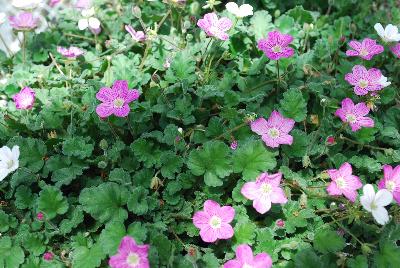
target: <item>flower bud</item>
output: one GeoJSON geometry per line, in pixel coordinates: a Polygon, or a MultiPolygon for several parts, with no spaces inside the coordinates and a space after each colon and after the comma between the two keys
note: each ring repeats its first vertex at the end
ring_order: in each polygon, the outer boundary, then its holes
{"type": "Polygon", "coordinates": [[[335,143],[335,139],[334,136],[329,136],[326,141],[328,145],[333,145],[335,143]]]}
{"type": "Polygon", "coordinates": [[[46,252],[45,254],[44,252],[43,258],[44,260],[49,261],[53,260],[54,256],[55,255],[51,252],[46,252]]]}
{"type": "Polygon", "coordinates": [[[138,6],[134,6],[133,8],[132,6],[132,14],[137,18],[141,18],[142,15],[141,10],[138,6]]]}
{"type": "Polygon", "coordinates": [[[36,216],[37,220],[42,221],[44,218],[44,214],[41,212],[39,212],[39,214],[38,212],[36,216]]]}
{"type": "Polygon", "coordinates": [[[280,228],[284,228],[285,224],[285,223],[282,219],[278,219],[276,222],[276,226],[280,228]]]}
{"type": "Polygon", "coordinates": [[[361,249],[363,254],[365,255],[369,255],[372,251],[372,250],[369,246],[368,244],[364,243],[363,245],[362,243],[361,249]]]}
{"type": "Polygon", "coordinates": [[[104,139],[102,139],[99,144],[99,145],[102,150],[106,150],[108,147],[108,142],[104,139]]]}
{"type": "Polygon", "coordinates": [[[156,176],[154,177],[153,177],[150,184],[150,188],[154,190],[156,190],[162,186],[163,186],[163,182],[156,176]]]}
{"type": "Polygon", "coordinates": [[[230,144],[230,148],[233,150],[236,150],[238,145],[238,142],[236,140],[232,141],[232,143],[230,144]]]}
{"type": "Polygon", "coordinates": [[[107,162],[103,161],[99,161],[98,164],[98,168],[103,169],[107,167],[107,162]]]}

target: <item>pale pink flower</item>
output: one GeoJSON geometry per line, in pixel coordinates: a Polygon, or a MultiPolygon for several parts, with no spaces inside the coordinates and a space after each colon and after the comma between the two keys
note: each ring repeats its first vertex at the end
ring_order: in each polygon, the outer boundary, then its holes
{"type": "Polygon", "coordinates": [[[386,189],[390,192],[392,193],[393,197],[398,204],[400,204],[400,165],[397,165],[394,169],[392,166],[388,165],[384,165],[383,168],[384,177],[379,181],[378,186],[379,189],[386,189]]]}
{"type": "Polygon", "coordinates": [[[355,105],[350,98],[347,98],[342,101],[342,107],[336,110],[335,115],[339,117],[343,122],[348,123],[353,131],[357,131],[363,127],[374,127],[374,121],[370,118],[365,116],[369,114],[370,108],[363,102],[359,103],[355,105]]]}
{"type": "Polygon", "coordinates": [[[362,187],[362,183],[358,176],[352,175],[352,167],[349,163],[345,162],[339,169],[331,169],[327,171],[328,174],[333,181],[328,185],[327,190],[328,194],[332,196],[336,196],[343,195],[352,202],[356,202],[355,201],[358,195],[356,191],[362,187]]]}
{"type": "Polygon", "coordinates": [[[270,256],[266,253],[263,252],[258,254],[255,256],[253,256],[253,252],[251,248],[251,247],[246,244],[240,244],[236,249],[236,258],[232,260],[230,260],[224,264],[223,268],[268,268],[272,267],[272,260],[270,256]]]}
{"type": "Polygon", "coordinates": [[[80,56],[84,54],[84,51],[77,47],[72,46],[68,48],[58,46],[57,49],[58,52],[65,57],[72,59],[76,59],[75,58],[80,56]]]}
{"type": "Polygon", "coordinates": [[[267,39],[260,39],[258,42],[258,48],[263,51],[268,58],[272,60],[278,60],[281,58],[286,58],[290,57],[294,55],[294,49],[288,46],[293,41],[293,37],[288,34],[283,34],[278,31],[273,31],[268,33],[267,39]]]}
{"type": "Polygon", "coordinates": [[[125,117],[129,114],[130,110],[129,103],[133,101],[138,99],[140,94],[138,90],[134,89],[130,91],[128,87],[128,82],[125,80],[118,80],[114,82],[114,83],[112,88],[104,87],[100,89],[95,98],[103,102],[96,107],[96,113],[102,118],[108,117],[113,114],[118,117],[125,117]]]}
{"type": "Polygon", "coordinates": [[[400,58],[400,43],[397,43],[397,44],[391,47],[390,48],[390,49],[395,56],[399,58],[400,58]]]}
{"type": "Polygon", "coordinates": [[[379,69],[373,68],[367,70],[364,66],[360,65],[355,65],[352,69],[352,73],[345,74],[345,80],[349,83],[354,86],[354,90],[355,94],[360,95],[365,95],[371,92],[378,91],[382,89],[383,87],[380,81],[382,75],[379,69]]]}
{"type": "Polygon", "coordinates": [[[221,206],[216,202],[212,200],[207,200],[204,204],[204,210],[196,212],[193,217],[193,223],[196,227],[200,229],[200,235],[203,241],[210,243],[214,242],[218,239],[229,239],[233,237],[234,231],[230,224],[229,224],[233,219],[235,215],[235,210],[230,206],[221,206]]]}
{"type": "Polygon", "coordinates": [[[276,222],[276,226],[280,228],[286,227],[285,226],[285,221],[281,219],[278,219],[276,222]]]}
{"type": "Polygon", "coordinates": [[[363,59],[367,60],[371,60],[373,56],[381,53],[384,51],[384,47],[381,45],[377,44],[376,40],[370,39],[371,38],[366,38],[361,42],[354,40],[349,42],[349,46],[354,49],[351,49],[346,51],[346,55],[349,56],[357,56],[363,59]]]}
{"type": "Polygon", "coordinates": [[[24,87],[21,91],[13,96],[13,99],[15,103],[16,107],[16,109],[23,110],[31,109],[33,107],[35,100],[35,91],[28,87],[24,87]]]}
{"type": "Polygon", "coordinates": [[[216,37],[217,38],[221,40],[225,40],[229,39],[229,35],[226,33],[232,26],[233,25],[231,20],[225,17],[218,19],[217,15],[214,13],[206,13],[203,19],[198,20],[197,24],[201,29],[205,31],[208,36],[216,37]]]}
{"type": "Polygon", "coordinates": [[[37,24],[39,19],[34,17],[32,13],[28,12],[23,12],[13,16],[9,17],[10,23],[11,26],[15,29],[20,31],[24,31],[31,30],[37,27],[37,24]]]}
{"type": "Polygon", "coordinates": [[[259,213],[263,214],[270,210],[272,203],[283,204],[287,203],[287,199],[283,190],[280,186],[280,182],[283,175],[279,172],[275,174],[268,174],[266,171],[257,177],[256,181],[248,182],[243,185],[241,191],[242,195],[248,199],[253,201],[253,206],[259,213]]]}
{"type": "Polygon", "coordinates": [[[131,36],[133,40],[137,42],[141,42],[145,40],[146,38],[146,37],[143,31],[135,31],[133,27],[130,25],[125,25],[125,29],[131,36]]]}
{"type": "Polygon", "coordinates": [[[108,265],[112,268],[150,268],[148,257],[148,251],[150,246],[146,244],[144,245],[138,245],[134,239],[128,236],[123,237],[118,249],[118,253],[110,258],[108,265]]]}
{"type": "Polygon", "coordinates": [[[235,140],[231,142],[230,147],[232,150],[236,150],[238,146],[238,142],[235,140]]]}
{"type": "Polygon", "coordinates": [[[251,130],[261,136],[265,144],[270,147],[275,148],[279,147],[279,145],[284,144],[291,145],[293,141],[293,137],[291,135],[287,134],[293,129],[295,122],[293,119],[288,118],[284,118],[279,112],[274,110],[268,119],[260,118],[250,123],[251,130]]]}
{"type": "Polygon", "coordinates": [[[91,2],[93,1],[89,0],[77,0],[75,4],[75,8],[80,9],[88,9],[90,8],[92,3],[91,2]]]}

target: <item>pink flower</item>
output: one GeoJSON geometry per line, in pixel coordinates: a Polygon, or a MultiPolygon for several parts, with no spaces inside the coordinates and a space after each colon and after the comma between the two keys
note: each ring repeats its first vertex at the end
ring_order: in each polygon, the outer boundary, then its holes
{"type": "Polygon", "coordinates": [[[347,56],[358,56],[363,59],[366,60],[371,60],[373,56],[381,53],[384,51],[384,47],[378,44],[377,44],[376,40],[371,39],[369,38],[365,38],[362,42],[356,41],[354,40],[349,42],[349,46],[354,49],[352,50],[347,50],[346,53],[347,56]]]}
{"type": "Polygon", "coordinates": [[[274,110],[268,119],[260,118],[250,123],[251,130],[261,136],[265,144],[270,147],[275,148],[279,147],[279,145],[284,144],[291,145],[293,141],[293,137],[291,135],[287,134],[293,129],[295,122],[293,119],[284,118],[279,112],[274,110]]]}
{"type": "Polygon", "coordinates": [[[63,0],[50,0],[49,2],[49,6],[52,7],[56,6],[56,5],[62,1],[63,0]]]}
{"type": "Polygon", "coordinates": [[[348,123],[351,127],[352,131],[357,131],[363,127],[374,127],[374,122],[370,117],[365,117],[369,112],[370,110],[364,102],[359,103],[355,105],[350,98],[347,98],[342,101],[342,107],[336,110],[335,115],[339,117],[343,122],[348,123]]]}
{"type": "Polygon", "coordinates": [[[390,49],[395,56],[399,58],[400,58],[400,43],[397,43],[397,44],[391,47],[390,48],[390,49]]]}
{"type": "Polygon", "coordinates": [[[198,20],[197,24],[201,29],[205,31],[208,36],[216,37],[217,38],[221,40],[225,40],[229,39],[229,35],[225,32],[228,31],[232,26],[232,21],[225,17],[220,18],[222,19],[218,19],[217,15],[214,13],[206,13],[203,19],[198,20]]]}
{"type": "Polygon", "coordinates": [[[128,236],[123,237],[118,249],[118,253],[115,255],[110,257],[109,264],[110,268],[148,268],[150,267],[148,259],[148,251],[150,246],[146,244],[147,245],[137,245],[134,239],[128,236]]]}
{"type": "Polygon", "coordinates": [[[34,18],[32,13],[28,12],[24,12],[22,13],[17,14],[19,15],[9,17],[10,23],[10,24],[14,29],[22,31],[31,30],[37,27],[38,19],[39,18],[34,18]]]}
{"type": "Polygon", "coordinates": [[[46,252],[45,254],[44,252],[43,259],[47,261],[51,261],[54,257],[54,254],[51,252],[46,252]]]}
{"type": "Polygon", "coordinates": [[[357,195],[357,190],[361,188],[362,184],[359,177],[352,175],[352,167],[349,163],[345,162],[338,170],[334,169],[331,169],[327,171],[332,181],[327,187],[327,191],[329,195],[334,196],[343,195],[352,202],[355,202],[357,195]]]}
{"type": "Polygon", "coordinates": [[[259,213],[263,214],[270,210],[272,202],[273,203],[283,204],[287,202],[287,199],[284,192],[280,186],[280,182],[283,175],[279,172],[278,173],[269,175],[266,171],[257,177],[256,181],[248,182],[243,185],[241,191],[242,195],[248,199],[253,201],[253,206],[259,213]]]}
{"type": "Polygon", "coordinates": [[[268,33],[267,39],[260,39],[258,42],[258,48],[263,51],[268,58],[272,60],[278,60],[281,58],[286,58],[290,57],[294,55],[294,49],[288,46],[293,40],[292,36],[288,34],[283,34],[278,31],[273,31],[268,33]]]}
{"type": "Polygon", "coordinates": [[[203,241],[210,243],[214,242],[218,239],[230,239],[234,233],[233,229],[229,223],[234,219],[235,213],[234,209],[230,206],[221,206],[216,202],[212,200],[207,200],[204,204],[204,210],[196,212],[193,217],[193,223],[196,227],[200,229],[200,235],[203,241]]]}
{"type": "Polygon", "coordinates": [[[35,100],[35,91],[28,87],[24,87],[21,91],[13,96],[13,99],[16,105],[16,109],[23,110],[31,109],[33,107],[35,100]]]}
{"type": "Polygon", "coordinates": [[[79,56],[84,54],[84,51],[77,47],[72,46],[68,48],[58,46],[57,49],[58,52],[65,57],[72,59],[74,59],[79,56]]]}
{"type": "Polygon", "coordinates": [[[40,221],[42,221],[44,218],[44,214],[41,212],[37,213],[37,214],[36,218],[40,221]]]}
{"type": "Polygon", "coordinates": [[[384,177],[379,181],[378,186],[379,189],[386,189],[393,194],[393,198],[395,199],[398,204],[400,204],[400,165],[397,165],[394,169],[392,166],[388,165],[384,165],[383,168],[384,177]]]}
{"type": "Polygon", "coordinates": [[[125,25],[125,29],[131,36],[134,41],[139,42],[143,41],[147,38],[146,37],[143,31],[135,31],[133,27],[129,25],[125,25]]]}
{"type": "Polygon", "coordinates": [[[364,66],[360,65],[355,65],[352,69],[352,73],[345,74],[345,80],[349,83],[354,86],[354,90],[355,94],[360,95],[365,95],[372,91],[380,91],[383,87],[380,82],[380,80],[382,75],[379,69],[373,68],[367,70],[364,66]]]}
{"type": "Polygon", "coordinates": [[[118,80],[114,82],[114,83],[112,88],[104,87],[100,89],[95,98],[103,102],[96,107],[96,113],[102,118],[108,117],[113,114],[118,117],[125,117],[129,114],[130,110],[129,103],[133,101],[138,99],[140,94],[138,90],[134,89],[130,91],[128,87],[128,82],[125,80],[118,80]]]}
{"type": "Polygon", "coordinates": [[[254,258],[252,248],[246,244],[240,244],[236,249],[236,259],[230,260],[224,264],[223,268],[268,268],[272,267],[272,260],[270,256],[266,253],[261,253],[257,254],[254,258]]]}

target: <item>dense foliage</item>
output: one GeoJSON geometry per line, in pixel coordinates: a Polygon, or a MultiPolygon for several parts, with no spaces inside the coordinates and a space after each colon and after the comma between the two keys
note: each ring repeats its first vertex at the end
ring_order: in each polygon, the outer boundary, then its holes
{"type": "MultiPolygon", "coordinates": [[[[55,19],[47,20],[48,28],[40,33],[26,32],[25,49],[9,57],[0,51],[1,94],[6,103],[1,109],[0,128],[1,146],[20,146],[19,167],[0,182],[0,267],[75,267],[79,268],[108,267],[110,257],[116,254],[122,238],[129,235],[139,244],[148,244],[150,267],[219,267],[234,258],[237,245],[248,244],[255,253],[268,253],[275,267],[399,267],[400,209],[394,200],[387,208],[391,220],[385,225],[378,224],[370,212],[364,209],[358,196],[354,203],[342,195],[329,195],[326,188],[331,181],[328,169],[339,169],[346,161],[363,184],[377,184],[383,177],[383,165],[396,166],[400,161],[399,60],[373,30],[375,23],[400,25],[400,7],[398,1],[347,0],[327,1],[279,0],[245,1],[253,6],[255,14],[238,20],[225,9],[225,3],[203,9],[207,1],[167,2],[158,1],[98,0],[94,2],[95,16],[101,23],[101,33],[77,28],[82,12],[67,3],[62,3],[55,19]],[[234,231],[233,238],[205,243],[193,221],[193,214],[202,210],[206,200],[214,200],[222,206],[232,206],[235,214],[230,224],[234,231]],[[280,183],[288,202],[273,203],[268,213],[260,214],[241,192],[243,185],[256,179],[263,172],[283,174],[280,183]],[[138,89],[140,96],[131,99],[129,116],[108,115],[100,119],[97,108],[102,102],[97,94],[103,87],[112,87],[116,80],[126,80],[130,89],[138,89]],[[292,145],[267,146],[260,135],[252,131],[250,124],[260,117],[268,119],[274,110],[284,117],[294,120],[292,145]],[[392,83],[375,94],[356,95],[347,75],[355,65],[378,68],[392,83]],[[291,36],[294,55],[277,61],[269,59],[257,46],[258,41],[274,29],[291,36]],[[346,97],[357,103],[364,102],[371,110],[368,115],[375,125],[354,131],[335,114],[346,97]],[[219,17],[229,17],[233,23],[226,41],[208,37],[196,22],[213,10],[219,17]],[[346,56],[349,41],[368,37],[385,46],[385,50],[370,60],[346,56]],[[12,98],[25,86],[35,91],[33,107],[19,110],[12,98]],[[75,59],[64,58],[58,47],[80,47],[85,53],[75,59]],[[147,38],[130,36],[125,25],[144,32],[147,38]]],[[[364,190],[357,187],[360,196],[364,190]]]]}

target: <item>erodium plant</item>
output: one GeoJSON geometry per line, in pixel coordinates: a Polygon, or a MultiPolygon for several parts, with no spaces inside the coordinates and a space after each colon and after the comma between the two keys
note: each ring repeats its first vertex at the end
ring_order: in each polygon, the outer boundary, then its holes
{"type": "Polygon", "coordinates": [[[0,267],[157,268],[382,267],[400,267],[400,140],[399,75],[400,35],[398,29],[400,9],[397,1],[277,1],[198,1],[165,0],[161,1],[18,0],[6,4],[0,16],[0,267]],[[23,48],[20,53],[8,39],[9,34],[23,48]]]}

